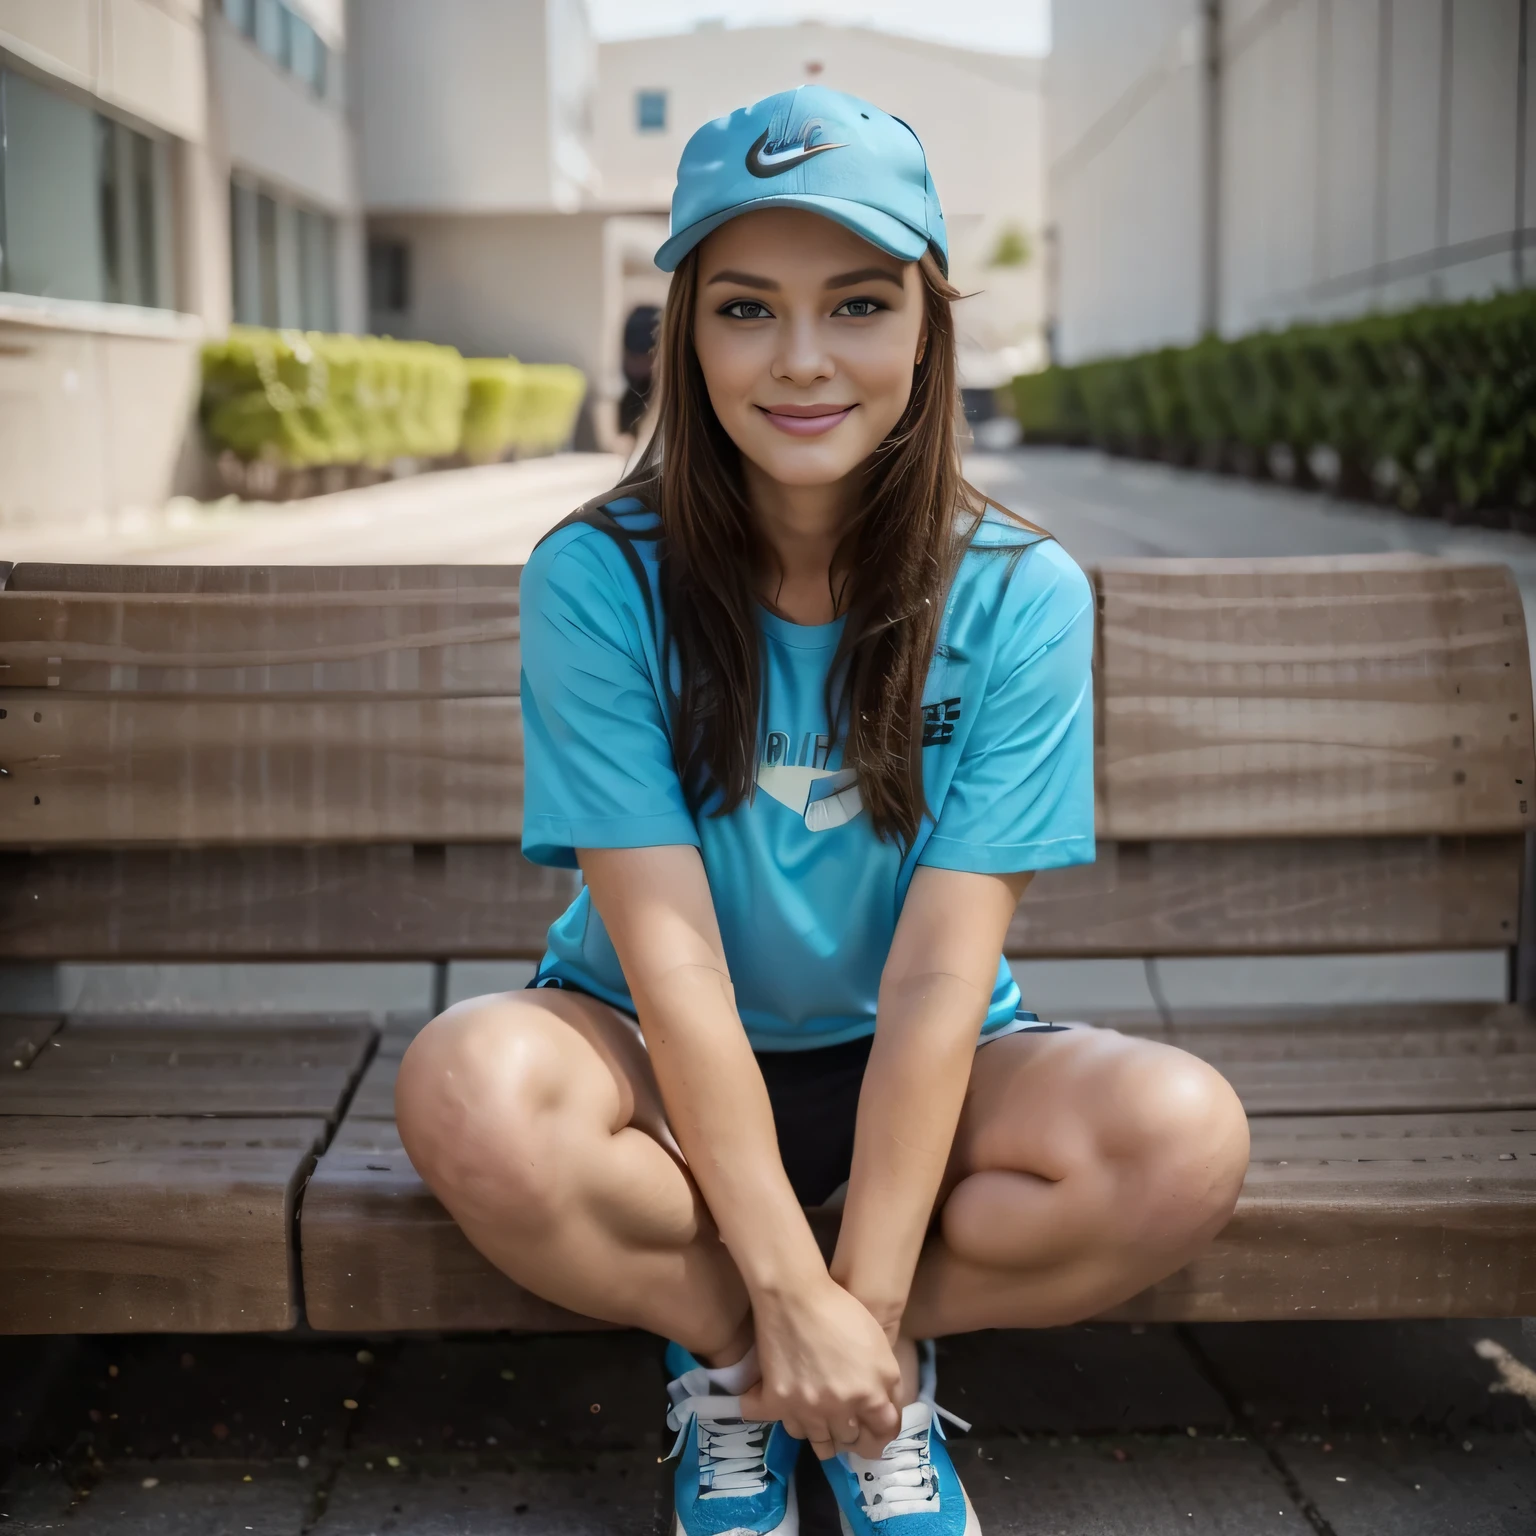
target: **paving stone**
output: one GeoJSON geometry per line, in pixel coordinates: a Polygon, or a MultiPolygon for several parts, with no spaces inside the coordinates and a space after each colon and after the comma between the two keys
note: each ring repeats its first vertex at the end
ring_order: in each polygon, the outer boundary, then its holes
{"type": "Polygon", "coordinates": [[[34,1450],[65,1457],[86,1447],[108,1462],[115,1457],[288,1457],[341,1449],[350,1415],[343,1401],[360,1398],[369,1370],[356,1359],[358,1343],[348,1340],[267,1337],[259,1335],[81,1336],[72,1369],[73,1389],[44,1406],[29,1437],[34,1450]]]}
{"type": "Polygon", "coordinates": [[[8,1535],[67,1531],[77,1536],[246,1536],[300,1536],[314,1507],[314,1480],[310,1472],[264,1462],[174,1461],[116,1462],[97,1477],[69,1481],[60,1474],[31,1471],[16,1475],[0,1492],[1,1529],[8,1535]]]}
{"type": "Polygon", "coordinates": [[[1227,1404],[1204,1376],[1174,1328],[1097,1325],[1045,1330],[993,1331],[941,1340],[938,1361],[938,1399],[943,1406],[971,1422],[976,1433],[1012,1432],[1065,1434],[1136,1430],[1231,1429],[1227,1404]]]}
{"type": "Polygon", "coordinates": [[[1473,1431],[1464,1441],[1423,1435],[1345,1434],[1327,1442],[1281,1440],[1275,1448],[1321,1516],[1341,1536],[1530,1536],[1536,1529],[1536,1447],[1525,1434],[1492,1434],[1473,1431]]]}
{"type": "Polygon", "coordinates": [[[365,1385],[349,1445],[404,1454],[409,1450],[446,1451],[498,1447],[504,1451],[553,1448],[598,1449],[645,1448],[654,1458],[666,1404],[661,1342],[642,1333],[606,1333],[542,1336],[497,1335],[380,1345],[375,1376],[365,1385]]]}
{"type": "Polygon", "coordinates": [[[1126,1436],[1074,1442],[1069,1438],[950,1440],[951,1450],[986,1536],[1249,1536],[1309,1536],[1312,1529],[1263,1450],[1251,1442],[1227,1438],[1126,1436]]]}
{"type": "Polygon", "coordinates": [[[1496,1365],[1478,1354],[1475,1346],[1486,1339],[1536,1369],[1536,1350],[1523,1336],[1519,1320],[1291,1322],[1201,1325],[1188,1333],[1237,1402],[1246,1406],[1257,1426],[1286,1429],[1302,1423],[1370,1430],[1406,1428],[1458,1434],[1469,1429],[1508,1431],[1536,1427],[1536,1407],[1515,1394],[1490,1390],[1502,1380],[1496,1365]]]}
{"type": "Polygon", "coordinates": [[[491,1466],[483,1456],[453,1462],[440,1457],[419,1468],[406,1459],[398,1470],[376,1461],[371,1470],[362,1462],[350,1459],[324,1501],[326,1511],[312,1529],[312,1536],[504,1536],[649,1536],[657,1529],[659,1478],[655,1455],[647,1451],[605,1452],[589,1458],[509,1461],[491,1466]]]}

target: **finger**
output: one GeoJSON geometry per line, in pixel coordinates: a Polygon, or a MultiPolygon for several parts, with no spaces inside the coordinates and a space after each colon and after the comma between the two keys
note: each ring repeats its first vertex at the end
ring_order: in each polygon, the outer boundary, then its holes
{"type": "MultiPolygon", "coordinates": [[[[791,1437],[798,1440],[804,1440],[808,1438],[803,1425],[798,1420],[791,1417],[786,1417],[779,1421],[787,1434],[791,1437]]],[[[744,1417],[752,1417],[753,1415],[746,1414],[744,1408],[744,1417]]]]}
{"type": "Polygon", "coordinates": [[[837,1455],[839,1447],[831,1441],[817,1440],[813,1438],[810,1442],[813,1451],[819,1460],[825,1461],[832,1459],[837,1455]]]}
{"type": "Polygon", "coordinates": [[[764,1391],[763,1385],[760,1381],[740,1394],[740,1399],[743,1418],[751,1420],[772,1420],[775,1416],[771,1410],[767,1409],[763,1401],[764,1391]]]}
{"type": "Polygon", "coordinates": [[[834,1438],[840,1448],[847,1448],[857,1443],[863,1431],[863,1425],[858,1417],[850,1417],[836,1426],[834,1438]]]}
{"type": "Polygon", "coordinates": [[[870,1460],[879,1460],[893,1436],[885,1436],[872,1431],[866,1427],[862,1429],[857,1442],[852,1446],[842,1448],[852,1450],[860,1456],[870,1460]]]}

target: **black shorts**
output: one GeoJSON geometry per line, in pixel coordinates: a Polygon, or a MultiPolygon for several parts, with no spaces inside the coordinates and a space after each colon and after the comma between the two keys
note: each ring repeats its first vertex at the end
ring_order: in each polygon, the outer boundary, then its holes
{"type": "MultiPolygon", "coordinates": [[[[804,1206],[822,1205],[849,1178],[860,1089],[873,1042],[873,1035],[840,1044],[802,1049],[754,1053],[770,1098],[781,1159],[797,1197],[804,1206]]],[[[1021,1010],[1008,1032],[1051,1032],[1067,1026],[1040,1023],[1035,1015],[1021,1010]]],[[[574,991],[584,990],[556,977],[534,978],[527,987],[555,986],[574,991]]]]}

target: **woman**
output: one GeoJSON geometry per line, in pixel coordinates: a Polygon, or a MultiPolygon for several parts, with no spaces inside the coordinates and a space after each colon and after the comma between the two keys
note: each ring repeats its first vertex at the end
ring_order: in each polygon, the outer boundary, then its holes
{"type": "Polygon", "coordinates": [[[1034,870],[1092,860],[1091,588],[1050,536],[992,506],[960,478],[954,341],[944,225],[920,143],[906,126],[863,101],[807,86],[705,125],[685,148],[661,268],[675,272],[660,339],[657,433],[633,476],[543,540],[522,576],[525,853],[536,862],[582,869],[586,888],[558,922],[530,990],[461,1003],[427,1026],[404,1057],[396,1096],[400,1132],[414,1164],[479,1250],[531,1291],[580,1312],[666,1336],[678,1456],[675,1530],[688,1536],[796,1531],[792,1467],[802,1438],[821,1456],[849,1533],[905,1536],[978,1531],[935,1421],[930,1339],[977,1328],[1059,1325],[1103,1311],[1184,1264],[1229,1218],[1247,1163],[1246,1121],[1217,1073],[1178,1050],[1103,1030],[1038,1024],[1000,955],[1015,904],[1034,870]],[[825,1263],[802,1208],[828,1203],[847,1182],[834,1257],[825,1263]]]}

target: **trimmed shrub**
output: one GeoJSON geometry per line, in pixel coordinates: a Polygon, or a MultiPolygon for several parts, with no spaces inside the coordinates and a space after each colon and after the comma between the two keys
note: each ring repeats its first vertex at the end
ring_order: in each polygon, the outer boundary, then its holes
{"type": "Polygon", "coordinates": [[[1014,380],[1011,396],[1025,439],[1083,445],[1329,486],[1347,494],[1378,497],[1411,511],[1499,514],[1536,511],[1536,291],[1433,307],[1327,325],[1308,325],[1043,371],[1014,380]]]}
{"type": "Polygon", "coordinates": [[[435,460],[463,452],[477,462],[491,462],[512,450],[522,453],[549,452],[568,441],[584,393],[585,379],[575,367],[522,365],[511,359],[465,359],[452,347],[382,338],[233,327],[227,339],[203,347],[202,422],[212,442],[247,462],[258,461],[289,469],[362,464],[381,469],[400,459],[435,460]]]}
{"type": "Polygon", "coordinates": [[[580,370],[570,366],[522,364],[515,359],[474,358],[466,361],[468,392],[463,418],[462,451],[472,463],[496,462],[511,452],[523,456],[554,451],[569,440],[585,391],[585,379],[580,370]]]}

